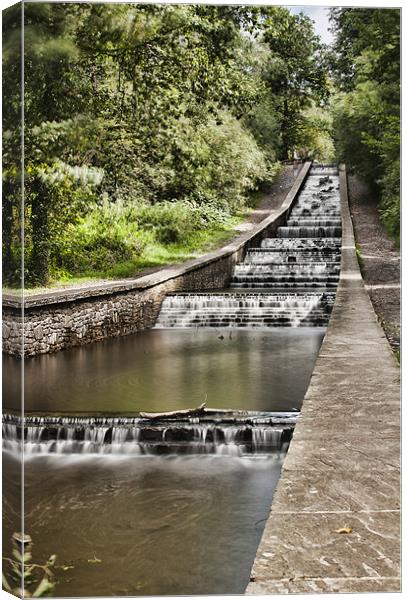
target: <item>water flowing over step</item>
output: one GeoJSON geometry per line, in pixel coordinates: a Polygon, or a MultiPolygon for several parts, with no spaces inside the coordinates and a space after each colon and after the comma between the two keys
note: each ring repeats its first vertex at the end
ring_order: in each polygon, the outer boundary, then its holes
{"type": "Polygon", "coordinates": [[[297,227],[314,227],[321,228],[328,227],[341,228],[341,222],[340,218],[335,218],[329,219],[325,218],[314,218],[314,219],[303,217],[298,218],[290,218],[290,225],[297,227]]]}
{"type": "Polygon", "coordinates": [[[243,264],[268,264],[273,265],[292,264],[299,263],[297,264],[315,263],[313,262],[322,263],[335,264],[340,266],[340,253],[335,250],[316,251],[304,250],[273,250],[266,248],[258,248],[254,249],[250,249],[247,253],[243,264]]]}
{"type": "Polygon", "coordinates": [[[337,252],[340,257],[341,245],[341,237],[337,238],[321,238],[317,239],[299,238],[288,239],[278,238],[266,238],[262,240],[260,248],[252,248],[247,251],[250,252],[261,250],[265,250],[278,252],[291,251],[300,251],[302,250],[312,252],[316,251],[323,252],[327,251],[332,252],[337,252]]]}
{"type": "Polygon", "coordinates": [[[98,417],[94,418],[68,417],[25,417],[23,427],[21,418],[10,415],[3,416],[3,450],[13,454],[20,454],[23,440],[25,456],[78,454],[85,455],[101,454],[108,455],[151,455],[174,454],[214,454],[240,456],[248,454],[266,454],[272,452],[285,452],[289,444],[298,413],[253,413],[244,417],[214,418],[197,418],[170,420],[152,420],[140,418],[124,418],[98,417]]]}
{"type": "Polygon", "coordinates": [[[341,227],[334,227],[330,226],[326,227],[313,226],[301,227],[293,226],[289,225],[289,226],[278,227],[277,235],[284,238],[307,237],[311,238],[322,237],[337,237],[341,235],[341,227]]]}
{"type": "Polygon", "coordinates": [[[259,264],[244,264],[238,265],[235,269],[232,284],[233,287],[248,287],[252,288],[261,285],[267,287],[287,285],[291,287],[336,286],[339,280],[340,265],[338,263],[325,261],[327,262],[307,262],[303,263],[295,262],[259,264]]]}
{"type": "Polygon", "coordinates": [[[277,231],[277,238],[318,238],[341,237],[341,222],[339,198],[339,180],[337,172],[333,167],[321,167],[314,167],[308,177],[303,190],[300,194],[297,202],[292,210],[286,226],[279,227],[277,231]]]}
{"type": "Polygon", "coordinates": [[[314,164],[311,168],[309,172],[310,175],[327,176],[332,176],[330,175],[337,176],[338,174],[338,169],[336,164],[314,164]]]}
{"type": "Polygon", "coordinates": [[[218,293],[168,295],[163,302],[155,328],[189,328],[198,327],[231,328],[326,326],[332,309],[335,291],[339,281],[341,253],[341,221],[338,171],[335,165],[314,165],[311,170],[284,226],[277,227],[276,237],[264,238],[260,247],[249,248],[243,261],[235,266],[229,290],[218,293]]]}
{"type": "Polygon", "coordinates": [[[228,327],[308,326],[315,325],[323,326],[327,324],[334,300],[334,294],[326,291],[321,293],[292,294],[286,293],[225,293],[203,294],[179,294],[167,296],[164,300],[156,328],[186,328],[198,326],[223,328],[228,327]]]}

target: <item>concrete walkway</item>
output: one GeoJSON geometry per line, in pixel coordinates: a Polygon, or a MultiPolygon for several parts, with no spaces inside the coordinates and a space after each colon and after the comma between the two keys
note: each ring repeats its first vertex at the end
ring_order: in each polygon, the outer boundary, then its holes
{"type": "Polygon", "coordinates": [[[343,235],[341,275],[336,301],[329,325],[285,462],[253,568],[246,594],[338,592],[400,592],[400,426],[399,369],[364,287],[355,253],[353,230],[348,207],[346,173],[342,170],[340,174],[343,235]]]}

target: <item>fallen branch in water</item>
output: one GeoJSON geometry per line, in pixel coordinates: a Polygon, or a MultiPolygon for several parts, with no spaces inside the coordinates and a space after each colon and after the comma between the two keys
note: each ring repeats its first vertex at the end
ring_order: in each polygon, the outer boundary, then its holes
{"type": "Polygon", "coordinates": [[[195,408],[166,412],[154,413],[141,412],[140,415],[141,418],[146,418],[152,420],[157,419],[168,419],[184,417],[198,417],[206,415],[217,414],[228,414],[232,413],[247,414],[247,411],[238,411],[231,409],[216,409],[206,408],[206,403],[204,403],[199,406],[195,408]]]}

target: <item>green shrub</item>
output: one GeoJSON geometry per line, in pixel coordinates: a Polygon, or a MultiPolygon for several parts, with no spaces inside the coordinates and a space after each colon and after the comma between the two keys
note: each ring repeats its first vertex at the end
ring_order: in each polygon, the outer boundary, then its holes
{"type": "Polygon", "coordinates": [[[264,97],[262,101],[255,105],[245,119],[246,123],[256,140],[258,144],[262,149],[270,165],[276,162],[277,158],[281,151],[282,144],[279,117],[275,107],[275,100],[270,97],[264,97]]]}
{"type": "Polygon", "coordinates": [[[144,229],[153,233],[157,242],[164,244],[176,244],[183,243],[187,244],[195,233],[208,227],[217,229],[223,227],[227,224],[228,214],[212,205],[201,206],[185,201],[183,202],[166,202],[154,205],[147,205],[135,208],[134,211],[138,224],[144,229]]]}
{"type": "Polygon", "coordinates": [[[61,238],[53,256],[54,273],[62,270],[74,273],[105,270],[110,268],[118,262],[132,260],[141,255],[149,237],[141,230],[134,218],[134,211],[131,206],[127,206],[121,202],[112,203],[105,199],[101,205],[94,208],[75,224],[70,224],[61,238]]]}
{"type": "Polygon", "coordinates": [[[338,161],[342,161],[352,168],[369,183],[374,183],[382,174],[382,166],[377,147],[373,145],[372,140],[380,139],[382,134],[381,115],[381,108],[382,104],[377,85],[369,81],[362,81],[351,92],[338,94],[332,102],[335,143],[338,161]]]}
{"type": "Polygon", "coordinates": [[[396,159],[386,170],[386,174],[381,181],[382,193],[382,198],[380,206],[380,214],[384,224],[388,232],[395,240],[399,245],[400,237],[400,159],[396,159]]]}
{"type": "Polygon", "coordinates": [[[213,234],[217,238],[217,232],[229,231],[233,224],[233,218],[226,212],[213,205],[199,205],[188,202],[165,202],[154,205],[145,204],[141,205],[130,201],[126,202],[119,200],[114,202],[106,198],[75,223],[71,223],[59,238],[51,257],[53,277],[68,279],[70,275],[97,272],[118,272],[118,267],[122,265],[126,273],[131,272],[131,265],[138,264],[144,260],[144,250],[150,255],[166,248],[177,247],[187,254],[200,246],[201,242],[209,239],[206,234],[213,234]]]}
{"type": "Polygon", "coordinates": [[[380,214],[385,226],[392,237],[399,243],[400,231],[400,124],[398,115],[390,115],[384,121],[383,131],[379,140],[372,142],[376,146],[382,162],[384,174],[378,182],[381,192],[380,214]]]}
{"type": "Polygon", "coordinates": [[[306,158],[311,158],[319,162],[333,162],[335,158],[335,149],[332,136],[332,118],[329,112],[325,109],[317,106],[313,106],[302,113],[303,120],[298,132],[297,154],[306,158]]]}
{"type": "Polygon", "coordinates": [[[77,215],[86,210],[86,206],[95,202],[96,196],[95,190],[103,180],[103,170],[86,166],[72,166],[56,159],[50,163],[41,163],[37,164],[28,162],[25,166],[25,176],[24,180],[25,194],[25,212],[26,216],[24,234],[25,272],[25,282],[30,285],[44,285],[48,283],[51,265],[52,255],[59,246],[60,237],[69,225],[76,221],[77,215]]]}
{"type": "Polygon", "coordinates": [[[339,96],[334,109],[334,119],[336,131],[336,145],[339,159],[344,161],[378,190],[380,194],[380,212],[382,220],[390,235],[398,242],[400,234],[400,125],[398,111],[398,107],[385,107],[381,97],[381,88],[373,82],[364,82],[357,85],[353,91],[339,96]],[[398,114],[387,114],[390,110],[398,114]]]}
{"type": "Polygon", "coordinates": [[[256,188],[259,182],[272,177],[272,173],[268,169],[264,154],[257,144],[252,134],[244,128],[243,124],[227,111],[223,110],[201,123],[195,124],[191,119],[181,118],[172,131],[173,145],[171,152],[171,168],[173,175],[172,181],[168,182],[166,200],[186,200],[200,205],[209,204],[230,213],[240,209],[244,204],[247,192],[256,188]]]}
{"type": "Polygon", "coordinates": [[[198,217],[187,203],[180,202],[174,203],[165,202],[151,206],[146,205],[137,209],[137,220],[140,226],[153,233],[156,240],[161,243],[166,244],[178,243],[183,241],[187,242],[195,230],[200,228],[201,224],[198,217]]]}

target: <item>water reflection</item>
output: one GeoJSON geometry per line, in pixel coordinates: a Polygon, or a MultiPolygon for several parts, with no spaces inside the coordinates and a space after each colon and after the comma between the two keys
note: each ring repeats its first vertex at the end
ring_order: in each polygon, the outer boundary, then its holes
{"type": "MultiPolygon", "coordinates": [[[[118,411],[129,412],[141,410],[152,411],[172,410],[196,406],[206,401],[209,407],[260,410],[283,410],[300,407],[324,333],[322,328],[285,329],[280,330],[232,331],[222,330],[172,331],[160,330],[146,331],[126,337],[107,341],[50,355],[39,356],[25,360],[25,410],[79,412],[118,411]]],[[[7,389],[4,396],[5,406],[16,409],[18,399],[13,389],[7,389]]],[[[19,367],[19,360],[4,355],[4,367],[12,375],[19,367]]]]}

